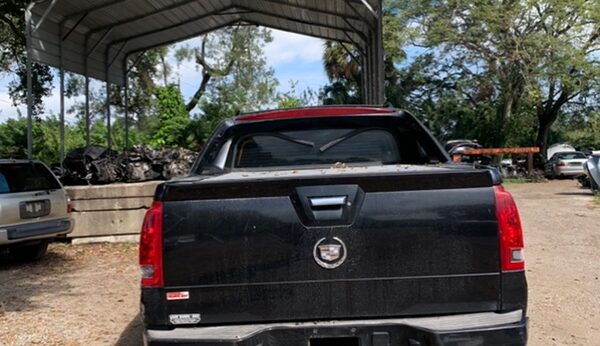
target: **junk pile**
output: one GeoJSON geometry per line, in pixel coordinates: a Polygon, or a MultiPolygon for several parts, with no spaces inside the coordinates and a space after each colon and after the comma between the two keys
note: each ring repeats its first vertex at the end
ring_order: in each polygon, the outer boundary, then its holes
{"type": "Polygon", "coordinates": [[[63,162],[63,171],[59,174],[62,182],[66,185],[95,184],[105,184],[119,182],[139,182],[151,180],[165,180],[184,175],[188,173],[198,153],[182,148],[175,148],[153,149],[146,146],[135,146],[128,149],[120,155],[115,151],[99,146],[86,146],[88,147],[74,149],[67,154],[63,162]]]}
{"type": "Polygon", "coordinates": [[[488,148],[484,148],[477,140],[461,139],[446,142],[444,148],[454,162],[469,163],[478,166],[487,166],[496,168],[503,178],[525,178],[531,181],[541,181],[544,179],[542,171],[535,169],[534,164],[535,159],[534,154],[539,154],[539,148],[535,147],[488,148]],[[508,159],[501,158],[508,156],[508,159]]]}
{"type": "MultiPolygon", "coordinates": [[[[462,155],[466,149],[479,149],[484,147],[476,141],[478,140],[460,139],[458,140],[453,140],[447,141],[444,145],[445,149],[451,157],[458,155],[462,155]]],[[[492,161],[492,157],[485,155],[469,155],[463,157],[462,162],[475,163],[486,165],[489,165],[492,161]]]]}

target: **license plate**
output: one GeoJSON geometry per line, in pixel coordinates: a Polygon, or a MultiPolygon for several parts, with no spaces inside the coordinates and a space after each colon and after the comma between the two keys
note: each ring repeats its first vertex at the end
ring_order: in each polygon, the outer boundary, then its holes
{"type": "Polygon", "coordinates": [[[38,200],[36,201],[28,201],[20,203],[20,216],[22,219],[35,218],[45,216],[50,214],[51,209],[51,205],[50,200],[38,200]]]}

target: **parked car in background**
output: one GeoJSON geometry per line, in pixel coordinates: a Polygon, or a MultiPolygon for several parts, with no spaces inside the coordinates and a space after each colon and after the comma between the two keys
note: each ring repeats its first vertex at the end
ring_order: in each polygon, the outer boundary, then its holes
{"type": "Polygon", "coordinates": [[[597,192],[600,188],[600,153],[592,155],[583,165],[585,177],[586,184],[581,184],[590,188],[593,192],[597,192]]]}
{"type": "Polygon", "coordinates": [[[8,249],[13,257],[19,260],[34,260],[42,258],[46,252],[48,244],[54,237],[71,233],[73,223],[70,217],[70,202],[61,184],[49,169],[43,164],[36,161],[24,160],[0,159],[0,249],[8,249]]]}
{"type": "Polygon", "coordinates": [[[549,161],[556,153],[563,152],[573,152],[577,151],[576,148],[569,144],[565,143],[556,143],[554,144],[549,146],[546,152],[546,157],[549,161]]]}
{"type": "Polygon", "coordinates": [[[546,177],[550,178],[567,177],[576,177],[581,175],[584,173],[583,168],[583,164],[588,160],[584,153],[576,151],[570,151],[568,152],[559,152],[554,154],[546,163],[544,168],[546,177]]]}

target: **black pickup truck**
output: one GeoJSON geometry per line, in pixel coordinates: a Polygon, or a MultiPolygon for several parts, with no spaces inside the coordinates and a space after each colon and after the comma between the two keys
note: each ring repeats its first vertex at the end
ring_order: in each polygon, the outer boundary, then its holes
{"type": "Polygon", "coordinates": [[[447,154],[420,122],[407,112],[388,108],[343,106],[280,110],[243,115],[223,122],[214,132],[187,177],[158,185],[152,206],[146,214],[140,239],[141,304],[146,344],[271,346],[275,345],[331,346],[452,345],[525,345],[527,340],[527,289],[524,270],[522,231],[516,205],[495,170],[450,163],[447,154]]]}

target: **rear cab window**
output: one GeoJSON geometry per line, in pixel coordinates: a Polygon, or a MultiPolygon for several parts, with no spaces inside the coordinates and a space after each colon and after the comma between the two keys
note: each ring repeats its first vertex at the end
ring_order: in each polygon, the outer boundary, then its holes
{"type": "Polygon", "coordinates": [[[588,158],[583,153],[579,152],[570,152],[568,153],[560,153],[556,154],[558,160],[559,159],[566,160],[580,159],[584,159],[588,158]]]}
{"type": "Polygon", "coordinates": [[[289,131],[251,135],[240,139],[236,147],[235,158],[233,168],[282,167],[304,165],[329,165],[339,162],[347,164],[360,163],[391,164],[401,163],[400,154],[394,136],[388,131],[384,129],[325,129],[321,130],[289,131]]]}
{"type": "Polygon", "coordinates": [[[24,163],[0,163],[0,194],[25,192],[45,190],[51,190],[60,189],[61,187],[55,176],[41,163],[29,162],[24,163]]]}
{"type": "Polygon", "coordinates": [[[359,116],[343,118],[303,119],[281,120],[251,123],[238,123],[227,128],[210,142],[195,168],[195,173],[203,175],[213,175],[233,171],[247,171],[327,168],[340,164],[347,166],[412,165],[438,164],[448,160],[443,150],[431,135],[411,116],[359,116]]]}

